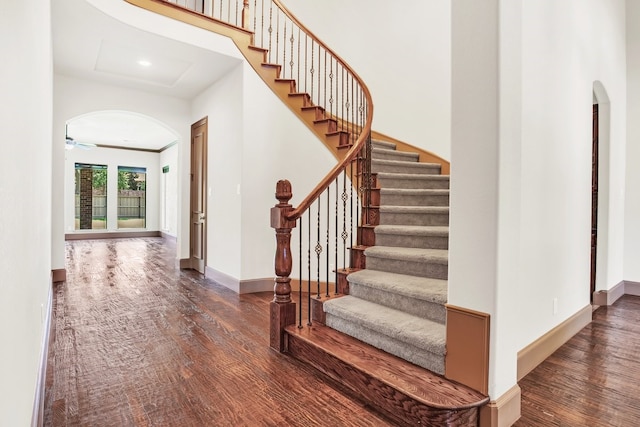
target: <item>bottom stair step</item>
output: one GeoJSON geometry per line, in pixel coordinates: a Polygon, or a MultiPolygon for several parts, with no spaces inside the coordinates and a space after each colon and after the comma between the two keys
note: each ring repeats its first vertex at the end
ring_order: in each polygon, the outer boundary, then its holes
{"type": "Polygon", "coordinates": [[[286,328],[288,340],[288,353],[294,357],[309,364],[344,386],[366,403],[398,422],[408,425],[435,426],[478,426],[479,409],[487,403],[489,398],[463,385],[456,383],[325,326],[314,325],[302,329],[292,326],[286,328]]]}

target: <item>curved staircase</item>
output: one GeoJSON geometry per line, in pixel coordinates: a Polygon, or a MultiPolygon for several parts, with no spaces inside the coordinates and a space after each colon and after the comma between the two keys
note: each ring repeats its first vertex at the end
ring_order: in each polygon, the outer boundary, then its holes
{"type": "MultiPolygon", "coordinates": [[[[296,209],[289,205],[291,186],[286,180],[278,183],[275,196],[280,202],[271,211],[271,223],[277,235],[275,296],[271,306],[270,345],[319,369],[356,397],[402,425],[449,426],[478,426],[480,408],[488,402],[488,397],[473,389],[445,378],[448,247],[449,187],[448,163],[432,154],[391,139],[371,141],[370,129],[373,107],[368,90],[353,71],[318,40],[317,59],[319,72],[322,45],[325,73],[329,56],[330,72],[323,82],[324,102],[319,99],[320,79],[314,96],[313,82],[309,93],[294,76],[285,77],[289,63],[293,73],[294,33],[309,32],[276,0],[267,0],[270,21],[273,10],[290,20],[290,37],[282,37],[291,42],[290,62],[285,59],[289,46],[284,48],[284,67],[272,59],[269,48],[254,45],[258,18],[249,1],[236,2],[236,24],[228,23],[164,0],[126,0],[131,3],[231,38],[257,73],[274,92],[318,137],[340,162],[296,209]],[[338,178],[342,174],[361,193],[356,208],[360,221],[357,242],[351,247],[350,268],[335,270],[336,289],[347,295],[329,296],[329,257],[326,262],[327,274],[324,282],[327,297],[320,297],[320,277],[318,273],[318,297],[310,300],[308,325],[303,327],[301,298],[296,322],[296,306],[291,299],[290,275],[292,259],[289,244],[291,230],[335,180],[336,230],[338,221],[338,178]],[[332,89],[339,65],[341,73],[353,73],[346,81],[346,98],[334,97],[332,89]],[[346,105],[347,115],[339,116],[333,105],[346,105]]],[[[314,78],[314,54],[312,49],[310,74],[314,78]]],[[[269,38],[273,29],[269,23],[269,38]]],[[[327,229],[327,249],[330,234],[327,229]]],[[[342,199],[347,199],[345,188],[342,199]]]]}

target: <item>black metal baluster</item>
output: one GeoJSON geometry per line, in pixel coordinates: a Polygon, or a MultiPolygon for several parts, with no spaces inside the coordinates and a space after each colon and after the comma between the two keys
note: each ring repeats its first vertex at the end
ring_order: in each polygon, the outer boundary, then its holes
{"type": "Polygon", "coordinates": [[[329,250],[330,244],[330,186],[328,186],[326,192],[327,190],[326,215],[326,297],[329,297],[329,277],[330,265],[329,261],[330,257],[330,248],[329,250]]]}
{"type": "Polygon", "coordinates": [[[317,274],[316,278],[317,282],[317,294],[316,298],[319,299],[321,298],[320,292],[321,294],[320,271],[320,258],[322,251],[322,246],[320,242],[320,227],[321,205],[321,199],[322,198],[318,197],[317,202],[317,242],[315,247],[317,267],[317,274]]]}
{"type": "Polygon", "coordinates": [[[338,230],[339,226],[338,224],[339,218],[338,201],[339,179],[336,175],[335,182],[335,215],[334,222],[335,226],[334,255],[334,288],[335,286],[334,294],[338,293],[338,238],[338,230]]]}
{"type": "Polygon", "coordinates": [[[298,302],[298,328],[300,329],[303,327],[302,324],[302,288],[303,279],[302,274],[302,261],[303,239],[303,216],[301,216],[298,221],[299,225],[299,261],[299,270],[298,289],[299,293],[298,302]]]}
{"type": "Polygon", "coordinates": [[[308,318],[307,325],[310,326],[312,325],[311,318],[311,260],[311,210],[310,208],[307,210],[308,214],[308,229],[307,252],[307,270],[308,274],[307,279],[307,296],[308,314],[308,318]]]}

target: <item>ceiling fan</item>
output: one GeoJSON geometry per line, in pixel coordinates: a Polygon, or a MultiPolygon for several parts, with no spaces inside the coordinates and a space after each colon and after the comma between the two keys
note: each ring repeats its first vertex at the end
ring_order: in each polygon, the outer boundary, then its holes
{"type": "Polygon", "coordinates": [[[65,125],[65,147],[68,151],[76,147],[87,150],[96,147],[96,144],[84,142],[77,141],[68,135],[68,125],[65,125]]]}

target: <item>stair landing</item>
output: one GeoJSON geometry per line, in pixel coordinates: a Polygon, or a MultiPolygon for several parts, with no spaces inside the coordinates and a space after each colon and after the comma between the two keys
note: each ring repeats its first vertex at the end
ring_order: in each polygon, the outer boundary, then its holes
{"type": "Polygon", "coordinates": [[[288,345],[287,352],[294,357],[309,364],[346,387],[357,397],[392,419],[403,424],[427,426],[478,426],[479,409],[488,402],[489,398],[474,390],[433,373],[325,326],[316,324],[300,329],[296,326],[287,326],[288,345]]]}

